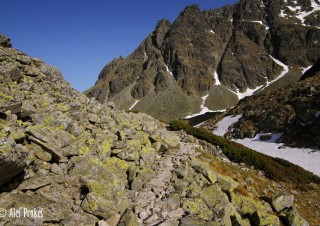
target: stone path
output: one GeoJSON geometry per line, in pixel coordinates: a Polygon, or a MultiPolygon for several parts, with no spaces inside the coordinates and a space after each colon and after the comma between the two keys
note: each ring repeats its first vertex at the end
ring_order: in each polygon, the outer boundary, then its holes
{"type": "Polygon", "coordinates": [[[134,212],[139,218],[139,223],[142,225],[146,225],[150,226],[155,225],[178,225],[178,221],[185,213],[181,207],[181,201],[174,185],[175,170],[189,158],[189,156],[196,156],[199,154],[195,152],[197,146],[186,143],[182,143],[178,150],[170,150],[169,152],[156,156],[156,160],[152,168],[156,173],[156,175],[148,181],[144,187],[137,193],[134,199],[134,212]]]}

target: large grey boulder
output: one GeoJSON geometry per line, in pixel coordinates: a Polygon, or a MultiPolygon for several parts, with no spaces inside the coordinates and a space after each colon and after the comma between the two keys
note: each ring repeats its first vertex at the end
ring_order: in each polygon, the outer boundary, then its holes
{"type": "Polygon", "coordinates": [[[0,145],[0,185],[2,185],[6,183],[15,176],[16,176],[20,173],[27,167],[29,163],[27,158],[28,156],[28,151],[25,147],[20,144],[19,144],[14,147],[4,144],[6,145],[0,145]]]}

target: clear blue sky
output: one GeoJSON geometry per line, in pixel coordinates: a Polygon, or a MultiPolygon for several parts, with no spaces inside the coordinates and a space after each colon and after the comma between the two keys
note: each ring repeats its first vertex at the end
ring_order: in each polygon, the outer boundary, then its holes
{"type": "Polygon", "coordinates": [[[137,48],[140,43],[153,31],[158,20],[165,18],[173,22],[182,10],[187,6],[193,4],[198,4],[201,10],[216,8],[229,4],[235,4],[236,0],[139,0],[0,0],[0,33],[10,37],[15,48],[33,57],[39,57],[47,63],[57,66],[62,72],[66,80],[70,82],[73,87],[80,91],[84,91],[94,84],[103,66],[114,58],[121,56],[125,57],[137,48]]]}

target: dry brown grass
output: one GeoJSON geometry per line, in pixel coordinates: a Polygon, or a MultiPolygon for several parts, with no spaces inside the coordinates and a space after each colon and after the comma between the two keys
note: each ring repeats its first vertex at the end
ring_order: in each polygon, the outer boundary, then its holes
{"type": "Polygon", "coordinates": [[[308,221],[310,225],[320,225],[320,186],[315,184],[311,184],[306,187],[310,189],[300,190],[298,184],[287,182],[276,182],[267,178],[264,176],[259,175],[259,171],[253,169],[249,169],[243,166],[238,165],[231,163],[222,161],[216,157],[205,154],[199,156],[207,161],[210,160],[210,167],[215,171],[219,173],[233,178],[241,184],[235,189],[235,192],[241,195],[253,198],[256,198],[264,196],[272,197],[275,194],[283,192],[289,194],[293,194],[295,197],[295,206],[298,210],[301,216],[308,221]],[[252,194],[247,188],[247,186],[253,187],[256,191],[258,193],[258,197],[252,194]],[[246,178],[252,178],[254,182],[248,186],[245,182],[246,178]]]}

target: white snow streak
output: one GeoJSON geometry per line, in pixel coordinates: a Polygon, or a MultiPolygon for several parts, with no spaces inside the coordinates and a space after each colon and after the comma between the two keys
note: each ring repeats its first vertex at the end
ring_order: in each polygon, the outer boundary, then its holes
{"type": "Polygon", "coordinates": [[[193,126],[196,128],[200,128],[204,123],[205,125],[206,121],[203,122],[193,126]]]}
{"type": "Polygon", "coordinates": [[[264,26],[265,26],[266,30],[269,30],[271,28],[262,22],[264,21],[254,21],[248,20],[244,20],[242,21],[246,22],[259,23],[260,24],[264,26]]]}
{"type": "Polygon", "coordinates": [[[200,98],[202,98],[202,102],[201,107],[200,105],[201,110],[200,112],[195,114],[186,116],[185,119],[187,119],[201,115],[202,115],[209,112],[224,112],[225,110],[226,109],[222,110],[214,110],[216,111],[211,110],[206,107],[205,106],[206,99],[208,98],[209,94],[206,95],[202,97],[200,98]]]}
{"type": "Polygon", "coordinates": [[[263,25],[265,24],[261,21],[250,21],[254,23],[258,23],[262,25],[263,25]]]}
{"type": "Polygon", "coordinates": [[[215,34],[215,33],[212,29],[208,32],[215,34]]]}
{"type": "Polygon", "coordinates": [[[238,99],[240,100],[248,96],[250,96],[254,94],[254,92],[255,92],[263,87],[263,85],[261,85],[259,86],[254,89],[247,88],[245,92],[241,93],[238,88],[236,91],[237,92],[235,92],[231,90],[230,91],[237,95],[238,99]]]}
{"type": "Polygon", "coordinates": [[[225,117],[216,124],[216,129],[212,131],[212,133],[220,136],[224,136],[228,131],[228,128],[235,123],[239,121],[239,120],[242,116],[242,114],[240,114],[236,116],[227,116],[225,117]]]}
{"type": "Polygon", "coordinates": [[[132,110],[140,100],[135,100],[134,104],[128,109],[131,110],[132,110]]]}
{"type": "Polygon", "coordinates": [[[305,68],[302,68],[302,74],[303,74],[307,71],[312,67],[312,65],[305,68]]]}
{"type": "Polygon", "coordinates": [[[221,86],[221,83],[219,79],[219,77],[217,71],[214,72],[215,85],[219,86],[220,84],[221,86]]]}
{"type": "Polygon", "coordinates": [[[273,80],[269,81],[267,81],[267,83],[265,87],[264,88],[268,86],[281,78],[286,75],[289,71],[289,67],[280,61],[274,58],[270,55],[269,55],[272,59],[274,62],[283,67],[283,70],[278,77],[273,80]]]}
{"type": "Polygon", "coordinates": [[[238,99],[240,100],[248,96],[252,96],[254,93],[260,89],[262,90],[267,87],[271,84],[278,80],[284,76],[289,72],[289,68],[288,66],[284,64],[280,61],[276,59],[271,56],[270,56],[277,64],[283,67],[283,70],[278,77],[271,81],[267,81],[267,83],[264,87],[264,85],[261,85],[253,89],[247,88],[248,89],[244,92],[242,93],[238,90],[240,89],[236,89],[236,92],[232,90],[229,90],[232,92],[237,95],[238,99]]]}
{"type": "Polygon", "coordinates": [[[167,65],[165,63],[166,71],[173,77],[174,77],[172,73],[169,69],[167,65]]]}
{"type": "Polygon", "coordinates": [[[293,163],[307,170],[312,172],[320,177],[320,152],[315,151],[311,149],[299,148],[284,147],[282,143],[274,143],[282,136],[282,132],[278,134],[274,134],[270,140],[264,141],[260,140],[260,134],[259,134],[253,138],[237,139],[236,142],[264,154],[268,155],[268,156],[281,158],[293,163]]]}

